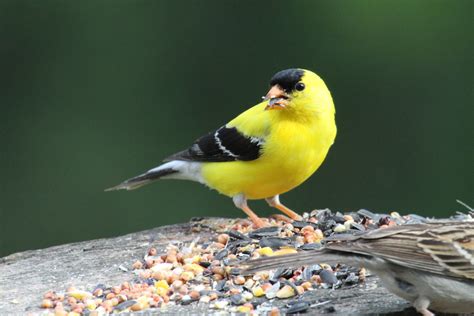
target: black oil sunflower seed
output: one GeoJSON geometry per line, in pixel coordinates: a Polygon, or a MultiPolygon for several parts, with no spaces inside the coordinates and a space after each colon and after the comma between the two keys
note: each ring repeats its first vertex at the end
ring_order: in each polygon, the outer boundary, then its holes
{"type": "Polygon", "coordinates": [[[239,240],[248,240],[250,241],[251,239],[238,231],[234,230],[231,230],[226,232],[230,237],[239,240]]]}
{"type": "Polygon", "coordinates": [[[269,247],[273,249],[278,249],[282,247],[286,247],[291,245],[292,243],[291,239],[289,238],[269,237],[265,237],[261,239],[259,243],[261,248],[268,247],[269,247]]]}
{"type": "Polygon", "coordinates": [[[337,284],[338,282],[338,280],[332,271],[324,269],[320,271],[319,276],[320,276],[323,283],[330,284],[330,285],[337,284]]]}
{"type": "Polygon", "coordinates": [[[304,244],[298,248],[301,250],[307,251],[312,250],[316,250],[321,248],[322,246],[322,244],[318,242],[316,243],[310,243],[304,244]]]}
{"type": "Polygon", "coordinates": [[[248,237],[255,239],[259,239],[265,237],[278,236],[281,230],[281,228],[276,226],[273,226],[269,227],[264,227],[253,231],[248,234],[248,237]]]}
{"type": "Polygon", "coordinates": [[[114,307],[114,310],[121,311],[126,309],[136,304],[138,302],[135,300],[128,300],[119,304],[114,307]]]}
{"type": "Polygon", "coordinates": [[[224,258],[228,256],[229,252],[229,250],[228,249],[225,249],[221,250],[213,257],[218,260],[222,260],[224,258]]]}
{"type": "Polygon", "coordinates": [[[309,302],[302,301],[298,301],[290,304],[287,304],[286,314],[291,314],[300,313],[305,311],[309,309],[311,305],[309,302]]]}

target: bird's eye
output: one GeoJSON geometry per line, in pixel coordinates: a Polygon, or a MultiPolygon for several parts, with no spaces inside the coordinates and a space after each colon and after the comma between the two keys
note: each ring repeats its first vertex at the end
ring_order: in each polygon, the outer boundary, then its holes
{"type": "Polygon", "coordinates": [[[298,82],[295,86],[295,88],[297,91],[301,91],[305,89],[305,87],[304,83],[300,82],[298,82]]]}

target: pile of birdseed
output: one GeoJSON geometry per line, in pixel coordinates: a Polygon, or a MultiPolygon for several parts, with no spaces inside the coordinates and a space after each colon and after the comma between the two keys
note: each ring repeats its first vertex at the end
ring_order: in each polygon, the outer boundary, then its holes
{"type": "Polygon", "coordinates": [[[221,228],[221,232],[217,233],[214,240],[201,242],[197,239],[187,244],[171,242],[165,249],[150,248],[146,254],[131,265],[136,276],[134,281],[112,286],[99,283],[94,289],[82,290],[70,287],[65,293],[48,292],[41,303],[46,315],[101,315],[126,311],[139,311],[150,309],[165,311],[174,305],[197,304],[208,304],[210,309],[244,313],[265,313],[271,315],[302,312],[312,307],[312,303],[298,298],[304,297],[305,293],[320,288],[337,288],[355,286],[364,280],[366,270],[342,265],[331,266],[323,263],[294,269],[280,269],[259,272],[246,277],[239,268],[248,260],[260,257],[293,253],[321,248],[325,238],[334,234],[352,234],[367,230],[403,224],[425,222],[424,218],[416,215],[402,216],[395,212],[389,215],[375,214],[366,210],[346,214],[334,213],[329,210],[316,210],[305,214],[302,221],[289,221],[282,217],[272,218],[267,220],[271,226],[259,229],[252,229],[252,223],[246,220],[241,220],[221,228]],[[272,306],[271,302],[276,299],[290,299],[285,308],[281,310],[272,306]]]}

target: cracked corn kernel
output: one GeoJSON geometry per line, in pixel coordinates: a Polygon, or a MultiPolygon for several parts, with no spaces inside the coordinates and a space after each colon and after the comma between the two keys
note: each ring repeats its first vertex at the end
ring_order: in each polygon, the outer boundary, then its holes
{"type": "Polygon", "coordinates": [[[186,271],[181,274],[180,279],[187,282],[188,281],[192,280],[194,277],[195,276],[193,272],[187,271],[186,271]]]}
{"type": "Polygon", "coordinates": [[[197,274],[202,273],[204,270],[204,268],[198,264],[194,263],[190,263],[192,264],[185,264],[183,267],[183,268],[185,271],[189,271],[193,272],[197,274]]]}
{"type": "Polygon", "coordinates": [[[284,298],[288,298],[296,295],[295,291],[292,286],[286,285],[282,287],[276,294],[277,297],[282,299],[284,298]]]}
{"type": "Polygon", "coordinates": [[[345,225],[341,224],[337,224],[336,227],[333,228],[333,231],[338,233],[347,231],[347,227],[345,225]]]}
{"type": "Polygon", "coordinates": [[[264,290],[261,286],[257,286],[252,289],[252,292],[255,297],[260,297],[264,295],[265,295],[265,291],[264,290]]]}
{"type": "Polygon", "coordinates": [[[260,255],[269,256],[273,255],[273,251],[272,248],[268,247],[262,247],[264,248],[259,248],[257,251],[260,255]]]}
{"type": "Polygon", "coordinates": [[[169,285],[167,281],[163,280],[159,280],[161,281],[154,282],[156,283],[154,284],[156,288],[162,288],[167,290],[168,288],[169,290],[169,285]]]}
{"type": "Polygon", "coordinates": [[[97,307],[97,305],[94,300],[87,300],[86,303],[85,307],[89,310],[91,311],[96,309],[97,307]]]}
{"type": "Polygon", "coordinates": [[[249,307],[251,306],[246,306],[242,305],[237,307],[237,311],[240,313],[250,313],[251,310],[253,310],[249,307]]]}
{"type": "Polygon", "coordinates": [[[83,300],[92,296],[92,293],[86,291],[78,290],[74,290],[67,293],[70,297],[74,297],[74,298],[79,300],[83,300]]]}
{"type": "Polygon", "coordinates": [[[168,292],[168,290],[164,288],[160,287],[157,287],[156,290],[156,294],[160,296],[163,296],[167,294],[168,292]]]}
{"type": "Polygon", "coordinates": [[[293,248],[284,248],[279,250],[278,250],[273,253],[274,256],[290,254],[294,254],[297,253],[297,250],[293,248]]]}

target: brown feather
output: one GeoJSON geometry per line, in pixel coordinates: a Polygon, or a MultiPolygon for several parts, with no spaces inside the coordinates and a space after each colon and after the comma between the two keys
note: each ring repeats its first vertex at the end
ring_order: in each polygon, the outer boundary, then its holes
{"type": "Polygon", "coordinates": [[[361,259],[373,257],[378,258],[402,267],[420,270],[425,272],[462,279],[474,279],[474,222],[431,222],[433,223],[405,225],[376,230],[352,237],[344,236],[339,240],[337,236],[330,237],[325,248],[317,251],[308,251],[286,256],[278,256],[259,259],[249,262],[249,272],[280,267],[297,266],[324,262],[328,260],[346,263],[354,262],[357,257],[361,259]]]}

